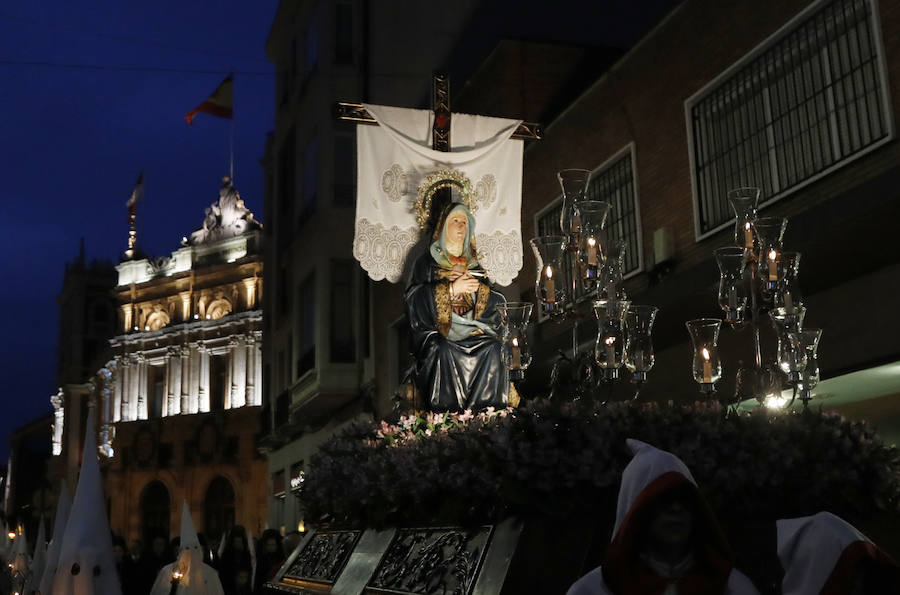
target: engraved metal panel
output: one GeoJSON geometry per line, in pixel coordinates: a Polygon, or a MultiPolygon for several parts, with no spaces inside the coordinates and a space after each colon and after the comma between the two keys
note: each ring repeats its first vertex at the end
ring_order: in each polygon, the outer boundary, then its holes
{"type": "Polygon", "coordinates": [[[362,533],[358,530],[317,532],[304,546],[290,563],[280,578],[280,582],[318,592],[329,592],[349,559],[362,533]]]}
{"type": "Polygon", "coordinates": [[[366,594],[392,594],[403,595],[433,593],[443,593],[457,595],[469,595],[477,577],[493,531],[490,525],[467,530],[458,527],[442,528],[417,528],[399,529],[367,587],[366,594]]]}

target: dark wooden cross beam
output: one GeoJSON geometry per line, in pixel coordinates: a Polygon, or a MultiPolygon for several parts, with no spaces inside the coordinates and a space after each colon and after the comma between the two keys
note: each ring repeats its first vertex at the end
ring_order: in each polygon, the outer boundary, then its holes
{"type": "MultiPolygon", "coordinates": [[[[449,79],[446,75],[436,74],[433,80],[433,108],[435,112],[435,130],[433,134],[433,146],[434,150],[449,151],[449,127],[451,115],[450,107],[449,79]],[[442,128],[446,133],[447,148],[441,148],[440,143],[436,138],[439,114],[446,114],[446,122],[442,128]]],[[[377,125],[376,121],[367,111],[361,103],[338,102],[335,106],[335,114],[337,119],[364,124],[377,125]]],[[[522,122],[513,134],[511,138],[526,140],[540,140],[543,135],[543,129],[541,124],[535,123],[522,122]]]]}
{"type": "MultiPolygon", "coordinates": [[[[449,77],[444,74],[435,74],[433,78],[432,93],[432,105],[434,113],[434,120],[432,134],[432,148],[437,151],[450,152],[451,148],[450,129],[452,114],[450,107],[450,86],[449,77]]],[[[342,102],[338,102],[335,107],[335,115],[337,119],[364,124],[378,125],[362,104],[342,102]]],[[[446,204],[450,202],[451,198],[449,189],[442,189],[432,198],[432,211],[429,218],[429,230],[433,230],[437,218],[446,204]]],[[[526,140],[538,140],[542,138],[543,130],[540,124],[522,122],[513,134],[511,138],[526,140]]]]}

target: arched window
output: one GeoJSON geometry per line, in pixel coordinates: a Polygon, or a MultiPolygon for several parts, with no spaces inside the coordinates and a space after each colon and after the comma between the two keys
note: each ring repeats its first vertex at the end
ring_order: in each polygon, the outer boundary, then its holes
{"type": "Polygon", "coordinates": [[[162,535],[168,542],[170,525],[170,496],[168,490],[162,482],[155,480],[147,484],[143,490],[140,499],[143,542],[149,546],[155,536],[162,535]]]}
{"type": "Polygon", "coordinates": [[[205,517],[204,532],[211,543],[218,543],[222,535],[235,525],[235,494],[231,483],[224,477],[216,477],[208,486],[204,503],[204,513],[205,517]]]}

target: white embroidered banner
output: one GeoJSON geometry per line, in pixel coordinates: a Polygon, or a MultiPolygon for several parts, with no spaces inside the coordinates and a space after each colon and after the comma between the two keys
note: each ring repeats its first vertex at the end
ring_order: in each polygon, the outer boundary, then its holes
{"type": "Polygon", "coordinates": [[[451,153],[431,150],[433,111],[366,104],[366,108],[380,126],[357,125],[357,208],[353,254],[373,280],[400,281],[406,257],[420,236],[413,205],[419,184],[428,175],[441,169],[453,169],[463,173],[472,183],[478,259],[492,280],[502,285],[509,285],[522,267],[522,246],[520,222],[523,141],[510,138],[521,121],[454,113],[451,122],[451,153]]]}

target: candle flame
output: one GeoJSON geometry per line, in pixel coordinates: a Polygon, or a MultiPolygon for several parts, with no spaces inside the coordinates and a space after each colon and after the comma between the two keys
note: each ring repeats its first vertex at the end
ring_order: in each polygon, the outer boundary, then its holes
{"type": "Polygon", "coordinates": [[[773,262],[775,262],[777,258],[777,253],[775,249],[772,249],[769,253],[768,258],[773,262]]]}
{"type": "Polygon", "coordinates": [[[750,222],[745,222],[745,230],[750,231],[751,227],[751,226],[750,222]]]}
{"type": "Polygon", "coordinates": [[[8,537],[9,539],[13,539],[17,536],[16,535],[15,531],[9,531],[8,533],[8,537]]]}
{"type": "Polygon", "coordinates": [[[548,279],[552,278],[552,267],[549,265],[547,265],[546,270],[546,276],[548,279]]]}
{"type": "Polygon", "coordinates": [[[587,240],[587,243],[592,247],[596,246],[596,242],[595,238],[591,237],[590,236],[587,240]]]}
{"type": "Polygon", "coordinates": [[[614,336],[610,336],[605,339],[605,342],[607,346],[611,346],[615,343],[616,339],[614,336]]]}
{"type": "Polygon", "coordinates": [[[183,575],[180,571],[175,570],[177,571],[173,571],[173,578],[176,579],[180,579],[184,576],[183,575]]]}
{"type": "Polygon", "coordinates": [[[703,347],[701,350],[701,354],[704,359],[704,360],[709,361],[710,359],[710,354],[707,348],[703,347]]]}
{"type": "Polygon", "coordinates": [[[513,337],[512,340],[512,344],[514,347],[518,347],[519,345],[517,338],[518,337],[513,337]]]}

